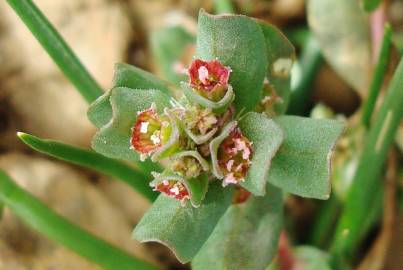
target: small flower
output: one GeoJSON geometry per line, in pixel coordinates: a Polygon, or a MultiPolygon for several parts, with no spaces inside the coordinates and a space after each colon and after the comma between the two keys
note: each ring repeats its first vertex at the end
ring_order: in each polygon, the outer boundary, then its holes
{"type": "Polygon", "coordinates": [[[153,105],[148,109],[137,113],[137,119],[132,129],[131,145],[134,150],[141,154],[141,156],[143,159],[157,150],[167,141],[170,135],[171,131],[170,122],[166,116],[161,116],[156,113],[155,106],[153,105]]]}
{"type": "Polygon", "coordinates": [[[203,170],[199,161],[195,158],[191,156],[184,156],[173,161],[171,165],[172,170],[178,174],[179,175],[187,179],[195,178],[196,177],[200,175],[202,171],[203,170]]]}
{"type": "Polygon", "coordinates": [[[219,145],[217,157],[218,159],[218,164],[224,176],[223,182],[223,186],[230,184],[237,184],[245,180],[246,175],[250,166],[253,153],[252,144],[241,132],[238,128],[235,128],[225,140],[219,145]]]}
{"type": "Polygon", "coordinates": [[[217,117],[216,117],[211,108],[201,108],[198,106],[189,106],[186,111],[184,117],[185,126],[195,134],[205,135],[207,133],[215,127],[218,121],[217,117]]]}
{"type": "Polygon", "coordinates": [[[228,83],[229,77],[231,70],[223,65],[217,60],[207,61],[207,62],[199,59],[195,59],[192,63],[188,71],[190,79],[190,83],[191,87],[197,91],[202,96],[211,100],[216,101],[220,100],[225,94],[228,87],[228,83]]]}
{"type": "Polygon", "coordinates": [[[183,183],[180,182],[175,180],[165,180],[159,183],[158,183],[154,186],[154,190],[165,194],[170,197],[180,201],[183,203],[184,202],[188,199],[190,198],[189,193],[183,183]]]}

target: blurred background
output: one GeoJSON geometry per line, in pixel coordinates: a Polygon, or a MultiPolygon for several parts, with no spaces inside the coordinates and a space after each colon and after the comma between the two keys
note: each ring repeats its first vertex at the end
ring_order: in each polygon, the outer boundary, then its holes
{"type": "MultiPolygon", "coordinates": [[[[0,1],[0,165],[11,177],[57,212],[102,238],[141,258],[167,269],[190,269],[179,264],[168,250],[157,244],[142,245],[131,239],[131,231],[149,206],[149,202],[120,181],[113,181],[102,175],[48,157],[33,151],[19,141],[15,132],[19,131],[88,148],[95,129],[86,118],[87,104],[68,81],[6,2],[0,1]]],[[[233,4],[234,12],[262,19],[278,26],[294,44],[297,50],[298,60],[293,70],[292,89],[303,96],[291,113],[316,117],[334,117],[347,119],[350,127],[340,142],[334,158],[334,191],[342,202],[351,181],[364,135],[357,120],[362,100],[365,96],[382,34],[383,23],[388,19],[394,30],[394,49],[392,53],[391,70],[397,62],[403,38],[403,1],[387,1],[370,16],[354,6],[344,7],[355,0],[336,0],[322,8],[327,11],[317,15],[312,7],[308,25],[306,4],[304,0],[234,0],[233,4]]],[[[180,70],[187,66],[193,54],[198,10],[203,8],[214,14],[220,9],[215,1],[181,0],[34,0],[36,4],[54,25],[105,91],[110,87],[115,62],[125,62],[153,72],[173,82],[180,80],[180,70]]],[[[5,208],[0,224],[0,270],[39,269],[100,269],[84,259],[38,234],[26,226],[5,208]]],[[[403,221],[401,191],[403,187],[401,153],[398,147],[394,150],[398,166],[391,193],[395,199],[389,204],[382,204],[356,257],[358,269],[403,269],[403,221]],[[369,259],[374,256],[380,259],[370,265],[380,264],[378,268],[366,268],[369,259]],[[382,214],[386,208],[390,209],[388,216],[382,214]],[[390,221],[385,229],[384,218],[390,221]]],[[[286,200],[286,233],[289,245],[312,244],[323,248],[328,240],[312,236],[316,221],[323,211],[323,202],[288,196],[286,200]]],[[[403,128],[396,139],[397,145],[403,146],[403,128]]],[[[334,223],[338,213],[337,209],[330,218],[330,228],[334,223]]]]}

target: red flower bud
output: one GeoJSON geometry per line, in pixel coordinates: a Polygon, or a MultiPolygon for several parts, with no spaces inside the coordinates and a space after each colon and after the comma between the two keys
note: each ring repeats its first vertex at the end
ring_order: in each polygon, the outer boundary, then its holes
{"type": "Polygon", "coordinates": [[[223,65],[217,60],[208,61],[208,62],[199,59],[195,59],[192,63],[188,71],[190,79],[190,83],[191,87],[195,89],[198,93],[205,97],[215,101],[219,100],[224,96],[226,91],[228,87],[228,83],[229,77],[231,70],[223,65]]]}

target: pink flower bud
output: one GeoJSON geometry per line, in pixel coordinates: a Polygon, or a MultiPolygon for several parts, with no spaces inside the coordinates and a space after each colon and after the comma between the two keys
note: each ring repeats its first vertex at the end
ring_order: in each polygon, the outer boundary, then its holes
{"type": "Polygon", "coordinates": [[[186,188],[181,182],[173,180],[165,180],[155,185],[154,190],[158,191],[165,194],[170,197],[180,201],[183,202],[188,199],[190,198],[189,193],[186,188]]]}
{"type": "Polygon", "coordinates": [[[237,184],[245,179],[247,173],[250,166],[253,153],[252,144],[241,132],[237,127],[230,134],[220,145],[218,151],[218,163],[222,172],[224,176],[223,183],[224,186],[228,184],[237,184]]]}

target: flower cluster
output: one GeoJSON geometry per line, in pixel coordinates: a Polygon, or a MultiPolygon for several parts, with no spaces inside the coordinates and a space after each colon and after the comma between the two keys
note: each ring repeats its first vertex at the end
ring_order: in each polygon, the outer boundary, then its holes
{"type": "Polygon", "coordinates": [[[168,159],[168,165],[164,173],[152,173],[155,179],[150,184],[155,190],[184,203],[192,197],[191,181],[200,181],[201,175],[206,179],[221,179],[223,187],[229,184],[237,185],[244,181],[251,163],[253,152],[252,143],[242,133],[234,116],[234,108],[232,103],[235,96],[229,81],[231,69],[221,64],[219,60],[205,61],[196,58],[188,68],[189,81],[181,84],[185,96],[179,101],[174,101],[171,108],[156,108],[154,104],[148,109],[138,112],[136,120],[132,128],[131,146],[144,159],[150,156],[153,161],[168,159]]]}

